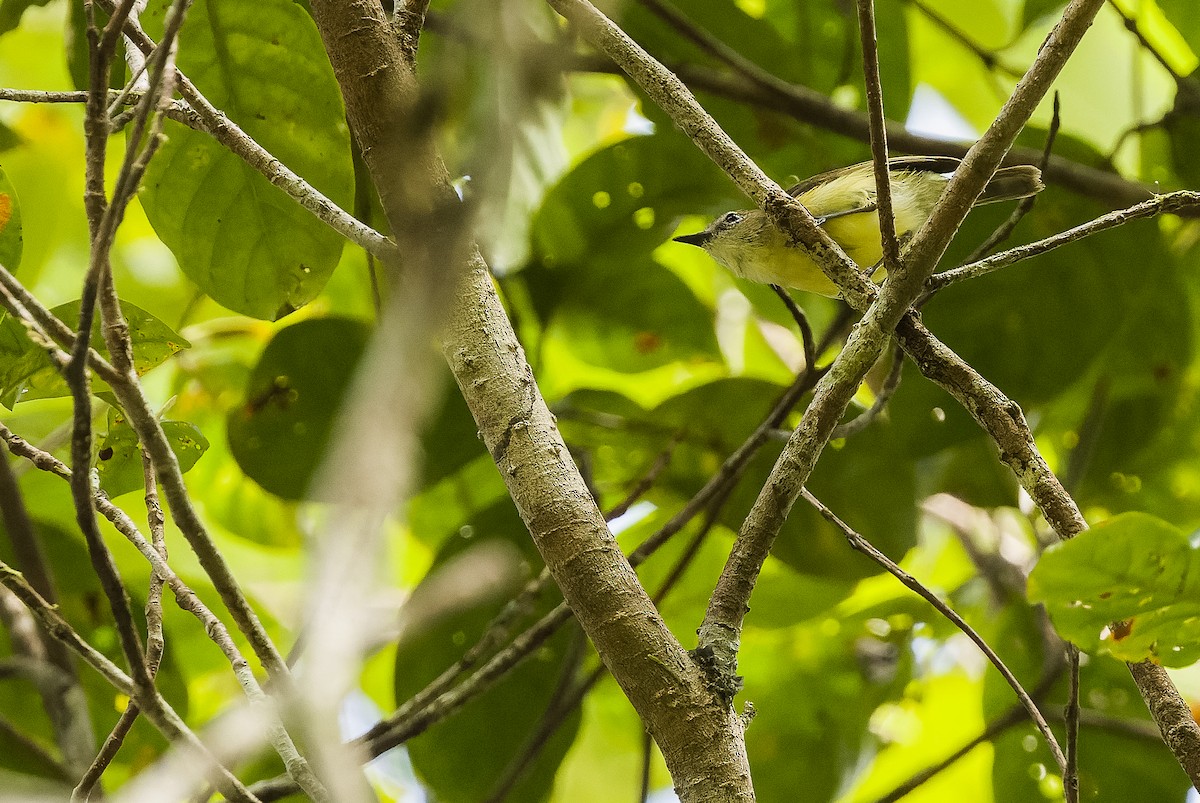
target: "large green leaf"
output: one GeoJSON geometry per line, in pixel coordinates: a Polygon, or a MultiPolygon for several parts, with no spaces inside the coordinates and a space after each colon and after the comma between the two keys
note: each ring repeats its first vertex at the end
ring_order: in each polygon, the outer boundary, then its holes
{"type": "Polygon", "coordinates": [[[635,137],[598,151],[575,167],[546,196],[534,220],[532,231],[534,254],[550,268],[642,256],[661,243],[677,225],[679,215],[701,208],[719,198],[726,191],[718,170],[693,148],[683,146],[678,136],[635,137]]]}
{"type": "Polygon", "coordinates": [[[1029,579],[1029,599],[1045,604],[1059,632],[1086,651],[1105,650],[1121,660],[1140,661],[1148,658],[1169,666],[1186,666],[1200,658],[1200,552],[1190,543],[1186,534],[1163,520],[1143,513],[1126,513],[1108,520],[1045,552],[1029,579]]]}
{"type": "MultiPolygon", "coordinates": [[[[152,226],[174,254],[184,272],[213,299],[235,311],[258,318],[277,319],[311,301],[324,286],[340,257],[344,240],[210,136],[172,123],[168,128],[169,139],[148,169],[141,198],[152,226]]],[[[352,198],[353,175],[348,134],[338,88],[314,24],[299,6],[287,0],[270,0],[250,4],[227,0],[204,0],[193,5],[180,37],[179,66],[208,98],[273,155],[345,209],[352,198]]],[[[146,15],[161,17],[168,2],[154,0],[146,15]]]]}
{"type": "Polygon", "coordinates": [[[286,499],[303,499],[314,472],[320,463],[344,397],[370,336],[368,325],[352,319],[330,318],[307,320],[280,330],[266,347],[247,384],[244,403],[231,411],[228,417],[228,438],[233,456],[246,474],[267,490],[286,499]]]}
{"type": "MultiPolygon", "coordinates": [[[[0,319],[0,403],[11,408],[14,402],[71,395],[69,389],[44,349],[30,340],[24,326],[10,315],[0,319]]],[[[191,345],[188,341],[150,313],[129,302],[121,302],[121,308],[127,323],[132,344],[135,369],[140,376],[191,345]]],[[[53,308],[51,312],[74,330],[79,326],[80,301],[73,301],[53,308]]],[[[93,322],[91,345],[102,354],[107,354],[102,334],[100,316],[96,315],[93,322]]],[[[92,392],[97,393],[107,390],[107,385],[98,379],[92,379],[92,392]]]]}
{"type": "MultiPolygon", "coordinates": [[[[889,556],[898,561],[916,541],[916,481],[912,462],[901,453],[890,427],[879,420],[865,432],[826,448],[806,485],[821,499],[889,556]]],[[[663,481],[686,498],[696,492],[721,463],[762,420],[783,389],[770,383],[747,379],[724,379],[705,384],[668,400],[650,413],[641,426],[654,427],[665,441],[674,432],[682,433],[682,440],[676,449],[663,481]]],[[[843,534],[807,505],[799,502],[789,515],[774,544],[772,554],[797,571],[831,579],[852,580],[878,573],[882,569],[850,548],[843,534]]],[[[783,444],[777,440],[766,444],[747,466],[745,474],[721,512],[720,522],[737,532],[778,457],[783,444]]]]}

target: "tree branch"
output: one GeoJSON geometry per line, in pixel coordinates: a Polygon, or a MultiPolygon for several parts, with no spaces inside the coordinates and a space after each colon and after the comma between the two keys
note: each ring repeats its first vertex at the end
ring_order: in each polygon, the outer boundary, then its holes
{"type": "MultiPolygon", "coordinates": [[[[568,453],[498,299],[483,259],[469,246],[462,251],[460,275],[443,337],[443,350],[480,431],[545,562],[579,620],[661,746],[683,801],[752,799],[749,772],[738,716],[715,703],[699,670],[663,622],[617,546],[568,453]]],[[[414,136],[412,110],[419,96],[415,78],[376,2],[313,0],[312,9],[345,99],[348,113],[402,253],[419,265],[429,236],[413,237],[413,224],[454,213],[458,207],[445,170],[427,136],[414,136]]]]}

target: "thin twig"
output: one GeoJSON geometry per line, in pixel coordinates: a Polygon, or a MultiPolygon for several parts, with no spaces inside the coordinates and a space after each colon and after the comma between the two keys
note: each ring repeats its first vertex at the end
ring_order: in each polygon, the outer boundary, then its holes
{"type": "Polygon", "coordinates": [[[883,96],[879,68],[878,46],[874,10],[874,0],[857,0],[857,12],[863,61],[863,70],[870,127],[870,140],[876,187],[877,216],[880,228],[884,267],[890,272],[903,269],[895,225],[890,178],[890,169],[883,96]]]}
{"type": "Polygon", "coordinates": [[[658,479],[670,464],[671,459],[675,449],[682,439],[682,435],[678,433],[673,436],[648,469],[636,482],[623,499],[604,513],[605,520],[610,522],[623,515],[654,486],[658,479]]]}
{"type": "MultiPolygon", "coordinates": [[[[92,791],[117,753],[140,713],[137,703],[130,699],[97,755],[72,792],[72,803],[88,801],[92,791]]],[[[152,677],[156,675],[165,649],[161,600],[165,579],[152,570],[146,604],[147,638],[146,668],[152,677]]],[[[142,457],[148,524],[154,548],[165,562],[167,556],[165,537],[165,520],[157,496],[153,467],[148,457],[143,452],[142,457]]]]}
{"type": "MultiPolygon", "coordinates": [[[[20,574],[5,563],[0,562],[0,583],[13,592],[46,630],[75,652],[119,692],[132,698],[136,693],[134,681],[101,653],[87,643],[59,613],[27,584],[20,574]]],[[[219,764],[200,740],[152,686],[140,699],[149,721],[171,741],[180,741],[195,754],[198,760],[210,767],[214,782],[228,798],[246,803],[257,803],[257,799],[226,769],[219,764]]]]}
{"type": "Polygon", "coordinates": [[[1065,803],[1079,803],[1079,769],[1078,765],[1080,710],[1079,700],[1080,684],[1080,652],[1075,645],[1069,643],[1066,647],[1068,680],[1068,698],[1064,713],[1064,721],[1066,725],[1066,762],[1063,778],[1065,803]]]}
{"type": "MultiPolygon", "coordinates": [[[[97,488],[93,490],[92,502],[97,512],[104,516],[139,552],[150,564],[153,574],[164,581],[181,609],[193,615],[201,624],[205,633],[228,659],[236,679],[251,704],[263,706],[266,716],[276,719],[278,715],[265,708],[266,695],[226,626],[199,598],[170,567],[157,547],[143,536],[131,518],[120,508],[113,504],[103,492],[97,488]]],[[[26,459],[37,468],[70,481],[71,469],[52,455],[33,446],[0,423],[0,437],[13,455],[26,459]]],[[[281,723],[273,721],[269,728],[272,745],[286,766],[303,774],[303,769],[297,769],[301,757],[281,723]]]]}
{"type": "Polygon", "coordinates": [[[782,301],[794,320],[800,333],[804,357],[804,365],[806,369],[816,365],[817,353],[812,330],[806,314],[784,288],[772,283],[771,288],[782,301]]]}
{"type": "Polygon", "coordinates": [[[1200,209],[1200,191],[1182,190],[1164,194],[1127,208],[1112,212],[1055,235],[1001,252],[981,260],[933,275],[926,281],[926,292],[936,292],[956,282],[981,276],[1055,249],[1088,236],[1123,225],[1133,220],[1150,217],[1161,214],[1200,209]]]}
{"type": "Polygon", "coordinates": [[[650,786],[651,776],[651,766],[653,751],[653,739],[648,732],[643,731],[643,736],[641,748],[641,776],[639,793],[637,800],[641,803],[647,803],[651,790],[650,786]]]}
{"type": "Polygon", "coordinates": [[[898,388],[901,380],[904,361],[904,355],[898,344],[892,349],[891,366],[883,384],[877,394],[870,408],[849,421],[838,425],[831,434],[831,439],[837,439],[850,437],[863,431],[875,420],[886,406],[898,388]]]}
{"type": "MultiPolygon", "coordinates": [[[[982,243],[964,261],[968,263],[981,259],[990,253],[1010,236],[1022,218],[1030,212],[1035,204],[1038,196],[1034,194],[1021,199],[1008,218],[982,243]]],[[[1056,90],[1053,97],[1053,111],[1039,168],[1045,172],[1061,124],[1059,94],[1056,90]]]]}
{"type": "MultiPolygon", "coordinates": [[[[175,79],[179,91],[199,120],[199,124],[219,142],[288,195],[300,205],[343,236],[386,261],[395,254],[395,245],[382,235],[357,220],[283,164],[208,101],[183,73],[176,70],[175,79]]],[[[136,23],[130,21],[125,27],[124,32],[131,42],[149,56],[158,46],[136,23]]],[[[103,5],[110,8],[112,0],[96,0],[103,5]]]]}
{"type": "Polygon", "coordinates": [[[850,527],[805,488],[800,495],[845,536],[851,547],[867,556],[895,577],[906,587],[925,600],[973,641],[998,671],[1014,692],[1030,718],[1042,734],[1060,770],[1066,770],[1067,760],[1052,731],[1033,699],[986,641],[968,623],[933,592],[872,545],[869,541],[850,527]]]}

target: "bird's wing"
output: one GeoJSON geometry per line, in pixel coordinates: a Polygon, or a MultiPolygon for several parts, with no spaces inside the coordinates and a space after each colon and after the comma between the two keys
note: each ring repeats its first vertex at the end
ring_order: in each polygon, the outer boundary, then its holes
{"type": "MultiPolygon", "coordinates": [[[[951,173],[961,164],[961,160],[955,157],[943,156],[904,156],[889,159],[889,170],[894,171],[929,172],[941,174],[951,173]]],[[[790,187],[786,191],[795,198],[817,186],[847,173],[862,170],[873,171],[872,162],[863,162],[857,164],[828,171],[808,178],[790,187]]]]}

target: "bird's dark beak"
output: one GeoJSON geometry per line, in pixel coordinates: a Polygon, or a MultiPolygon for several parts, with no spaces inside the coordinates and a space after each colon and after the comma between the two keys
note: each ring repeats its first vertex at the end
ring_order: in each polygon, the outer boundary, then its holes
{"type": "Polygon", "coordinates": [[[712,237],[711,233],[707,231],[703,231],[694,234],[686,235],[673,238],[674,241],[699,247],[703,247],[712,237]]]}

